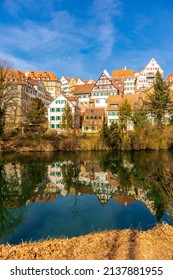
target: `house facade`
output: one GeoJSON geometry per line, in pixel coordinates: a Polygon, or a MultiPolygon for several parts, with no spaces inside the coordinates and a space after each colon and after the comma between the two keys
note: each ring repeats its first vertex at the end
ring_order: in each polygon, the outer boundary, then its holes
{"type": "Polygon", "coordinates": [[[159,65],[153,57],[145,67],[144,70],[140,71],[136,76],[135,87],[136,93],[139,92],[139,93],[153,86],[153,82],[154,82],[157,71],[159,71],[163,77],[163,70],[159,65]]]}
{"type": "Polygon", "coordinates": [[[7,86],[8,85],[7,89],[12,97],[11,101],[10,106],[7,110],[6,119],[6,127],[19,127],[26,119],[26,113],[32,99],[37,97],[41,99],[46,107],[50,104],[52,100],[51,96],[47,92],[42,82],[38,82],[27,77],[26,76],[22,71],[16,70],[7,70],[5,74],[6,82],[7,86]]]}
{"type": "Polygon", "coordinates": [[[82,132],[89,133],[96,133],[100,131],[104,124],[105,120],[105,112],[103,108],[95,108],[93,109],[86,109],[84,115],[84,119],[82,125],[82,132]]]}
{"type": "Polygon", "coordinates": [[[119,70],[113,70],[112,73],[112,80],[114,83],[118,81],[123,84],[123,94],[134,94],[135,92],[135,74],[134,70],[130,69],[123,68],[119,70]]]}
{"type": "Polygon", "coordinates": [[[106,109],[107,105],[107,101],[109,96],[113,96],[118,94],[118,90],[113,84],[111,80],[104,70],[104,71],[96,82],[92,90],[90,95],[91,99],[94,99],[94,104],[95,108],[102,108],[106,109]]]}
{"type": "Polygon", "coordinates": [[[73,95],[77,97],[79,102],[78,101],[78,105],[81,110],[81,112],[84,112],[86,108],[89,108],[90,98],[91,91],[94,86],[94,84],[83,84],[81,85],[76,85],[74,90],[73,95]]]}
{"type": "MultiPolygon", "coordinates": [[[[121,95],[115,96],[111,96],[108,98],[107,111],[107,125],[109,126],[112,124],[110,123],[115,123],[119,124],[119,114],[120,106],[127,100],[131,107],[132,113],[135,111],[140,109],[143,103],[144,95],[145,94],[138,95],[140,94],[132,94],[134,95],[128,94],[130,95],[119,96],[121,95]]],[[[134,128],[133,122],[130,119],[127,123],[127,130],[133,130],[134,128]]]]}
{"type": "Polygon", "coordinates": [[[52,129],[60,129],[61,127],[62,117],[65,110],[66,104],[68,103],[71,109],[71,110],[73,117],[74,123],[73,127],[76,129],[80,127],[80,110],[77,105],[78,105],[78,101],[77,98],[72,97],[68,97],[61,93],[57,97],[49,106],[48,109],[48,114],[49,128],[52,129]]]}
{"type": "Polygon", "coordinates": [[[169,85],[171,90],[173,90],[173,73],[169,75],[168,76],[166,79],[166,80],[169,85]]]}
{"type": "Polygon", "coordinates": [[[69,87],[69,85],[70,79],[64,76],[62,76],[61,79],[61,92],[62,92],[66,95],[68,95],[69,87]]]}
{"type": "Polygon", "coordinates": [[[61,81],[51,72],[44,71],[46,72],[40,71],[22,71],[25,73],[26,77],[30,78],[32,80],[41,81],[43,82],[45,87],[47,91],[51,96],[52,98],[56,98],[59,93],[60,93],[61,87],[61,81]]]}

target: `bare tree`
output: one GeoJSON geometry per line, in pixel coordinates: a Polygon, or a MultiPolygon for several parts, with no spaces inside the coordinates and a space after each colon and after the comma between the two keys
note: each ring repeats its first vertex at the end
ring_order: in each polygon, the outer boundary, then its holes
{"type": "Polygon", "coordinates": [[[0,136],[2,136],[4,132],[5,125],[6,119],[10,111],[13,112],[13,116],[15,114],[17,105],[18,105],[18,101],[19,97],[15,88],[16,87],[14,78],[10,76],[10,72],[9,63],[1,59],[0,60],[0,136]]]}

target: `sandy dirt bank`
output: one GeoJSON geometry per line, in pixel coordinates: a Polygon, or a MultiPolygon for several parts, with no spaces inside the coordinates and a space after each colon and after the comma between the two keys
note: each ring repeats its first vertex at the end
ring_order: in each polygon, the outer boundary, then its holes
{"type": "Polygon", "coordinates": [[[19,245],[0,245],[0,260],[47,260],[110,260],[128,260],[132,259],[141,260],[173,260],[173,226],[165,225],[161,225],[147,231],[125,230],[118,230],[106,231],[98,233],[95,233],[84,236],[71,238],[72,239],[56,239],[30,243],[23,243],[19,245]]]}

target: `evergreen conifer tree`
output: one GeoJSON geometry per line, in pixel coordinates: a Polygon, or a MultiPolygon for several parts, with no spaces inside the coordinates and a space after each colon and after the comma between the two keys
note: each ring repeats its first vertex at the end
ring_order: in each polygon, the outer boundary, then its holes
{"type": "Polygon", "coordinates": [[[154,92],[152,93],[148,93],[147,95],[148,99],[146,103],[147,107],[147,109],[151,112],[152,116],[156,119],[158,124],[161,125],[163,121],[163,117],[164,117],[166,111],[168,111],[172,108],[173,102],[172,104],[170,89],[168,84],[167,83],[162,77],[159,71],[157,71],[155,81],[153,87],[154,85],[154,92]]]}
{"type": "Polygon", "coordinates": [[[65,109],[62,116],[61,128],[68,129],[72,129],[73,127],[73,123],[74,123],[72,114],[71,109],[69,104],[67,103],[65,107],[65,109]]]}

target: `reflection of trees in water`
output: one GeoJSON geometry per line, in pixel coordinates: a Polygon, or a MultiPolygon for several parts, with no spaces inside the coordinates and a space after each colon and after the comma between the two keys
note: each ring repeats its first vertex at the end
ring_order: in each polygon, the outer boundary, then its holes
{"type": "Polygon", "coordinates": [[[126,193],[130,188],[132,186],[134,186],[137,194],[138,187],[144,189],[147,193],[147,199],[154,201],[154,207],[156,212],[156,216],[159,222],[167,208],[172,216],[173,210],[173,166],[172,168],[173,162],[171,155],[167,152],[138,152],[126,153],[108,152],[105,157],[102,158],[100,163],[104,171],[105,170],[110,170],[112,174],[116,173],[120,186],[124,187],[126,193]]]}
{"type": "MultiPolygon", "coordinates": [[[[33,154],[27,157],[17,156],[4,157],[4,161],[0,160],[0,226],[1,236],[8,232],[12,232],[22,220],[27,210],[25,206],[28,201],[34,201],[33,198],[37,196],[43,197],[45,188],[48,181],[48,165],[54,162],[67,162],[61,168],[64,183],[67,193],[74,194],[73,216],[78,215],[80,211],[79,206],[79,198],[78,193],[84,189],[79,179],[81,165],[84,167],[93,165],[91,172],[94,174],[95,167],[99,167],[102,172],[110,172],[113,179],[118,180],[118,187],[126,196],[133,187],[137,197],[139,189],[144,190],[147,195],[147,199],[154,201],[154,205],[158,221],[162,218],[164,212],[168,207],[171,214],[172,204],[173,166],[173,160],[168,152],[128,152],[123,153],[110,151],[112,152],[74,153],[58,153],[54,155],[43,155],[33,154]],[[7,173],[6,166],[10,161],[13,166],[13,170],[12,174],[7,173]]],[[[86,190],[91,186],[86,186],[86,190]]]]}
{"type": "Polygon", "coordinates": [[[26,207],[22,207],[13,209],[8,209],[4,207],[0,200],[0,241],[1,243],[3,239],[14,231],[17,226],[21,223],[24,218],[25,214],[27,210],[26,207]]]}
{"type": "Polygon", "coordinates": [[[171,217],[173,218],[173,168],[172,164],[168,161],[163,161],[165,162],[154,164],[156,163],[153,163],[152,170],[149,174],[147,178],[147,181],[150,186],[152,186],[152,191],[154,192],[149,192],[149,195],[157,196],[158,198],[155,202],[156,204],[157,202],[156,207],[158,210],[158,216],[160,219],[167,208],[169,212],[171,217]]]}
{"type": "Polygon", "coordinates": [[[0,161],[0,241],[6,236],[10,233],[20,224],[23,219],[25,213],[25,209],[21,207],[22,208],[14,209],[8,209],[7,207],[15,204],[14,203],[16,199],[17,190],[18,186],[18,181],[16,177],[17,175],[16,169],[14,174],[10,176],[7,176],[7,174],[3,164],[0,161]],[[13,199],[13,203],[12,202],[13,199]]]}
{"type": "Polygon", "coordinates": [[[37,195],[44,192],[45,187],[47,182],[47,168],[45,164],[41,162],[33,161],[23,163],[14,160],[11,162],[5,161],[0,161],[0,240],[6,237],[5,236],[9,234],[20,224],[24,217],[27,210],[26,204],[28,200],[37,195]]]}
{"type": "Polygon", "coordinates": [[[79,183],[79,180],[80,164],[79,160],[75,160],[71,161],[66,161],[66,163],[62,165],[61,170],[63,178],[64,186],[69,193],[71,188],[74,188],[75,190],[79,183]]]}

